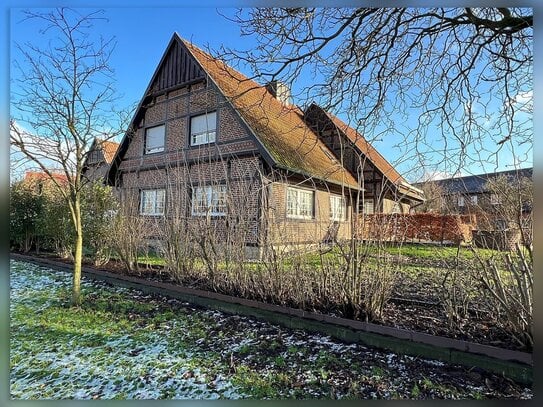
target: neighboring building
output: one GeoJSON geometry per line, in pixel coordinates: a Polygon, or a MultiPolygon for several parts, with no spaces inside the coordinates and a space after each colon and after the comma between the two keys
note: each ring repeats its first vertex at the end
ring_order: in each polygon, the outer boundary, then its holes
{"type": "Polygon", "coordinates": [[[219,228],[234,214],[249,224],[250,232],[246,239],[246,245],[258,247],[267,242],[276,244],[311,243],[336,238],[350,238],[352,216],[360,210],[394,212],[408,212],[411,202],[420,202],[423,198],[418,190],[410,186],[379,153],[354,130],[313,104],[304,112],[292,104],[288,88],[283,84],[276,82],[261,86],[174,34],[150,82],[113,160],[108,175],[108,182],[120,188],[123,202],[136,205],[140,214],[156,224],[176,216],[195,221],[207,218],[219,228]],[[349,141],[348,164],[344,166],[340,162],[341,152],[335,138],[349,141]]]}
{"type": "Polygon", "coordinates": [[[518,183],[519,179],[524,178],[532,179],[533,173],[533,168],[524,168],[526,169],[513,170],[444,179],[414,184],[418,187],[423,187],[424,184],[432,184],[437,185],[442,192],[444,198],[443,201],[448,203],[446,210],[451,213],[464,214],[470,214],[482,211],[487,212],[492,212],[500,202],[502,198],[494,192],[489,190],[488,186],[488,182],[499,177],[506,177],[513,184],[518,183]]]}
{"type": "Polygon", "coordinates": [[[107,141],[96,138],[95,139],[88,152],[83,165],[83,175],[90,180],[95,181],[100,180],[105,181],[111,163],[120,144],[112,141],[107,141]]]}
{"type": "MultiPolygon", "coordinates": [[[[436,190],[441,191],[442,195],[441,201],[446,203],[443,213],[470,215],[473,220],[474,234],[474,240],[486,239],[486,245],[501,248],[511,248],[516,241],[531,242],[532,230],[533,168],[520,169],[430,181],[424,184],[437,186],[436,190]],[[490,239],[495,242],[489,244],[490,239]],[[501,181],[501,185],[495,184],[501,181]]],[[[415,184],[424,189],[423,183],[415,184]]]]}

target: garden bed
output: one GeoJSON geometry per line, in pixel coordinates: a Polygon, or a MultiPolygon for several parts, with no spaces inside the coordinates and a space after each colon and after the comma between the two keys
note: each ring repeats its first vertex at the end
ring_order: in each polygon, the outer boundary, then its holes
{"type": "MultiPolygon", "coordinates": [[[[494,346],[506,349],[526,352],[527,350],[512,339],[504,327],[499,324],[489,310],[485,309],[484,296],[474,302],[468,318],[452,326],[436,294],[448,266],[457,249],[453,247],[433,249],[428,248],[411,252],[409,247],[404,252],[412,255],[402,255],[403,267],[394,287],[392,298],[385,307],[381,321],[371,321],[382,325],[416,331],[444,337],[494,346]],[[441,259],[435,253],[445,254],[441,259]]],[[[106,271],[123,275],[134,276],[154,281],[177,284],[196,289],[219,292],[223,294],[236,296],[240,294],[213,288],[205,278],[193,279],[186,279],[181,282],[175,281],[169,273],[165,272],[160,259],[149,258],[140,264],[138,271],[128,271],[121,262],[113,260],[99,268],[106,271]]],[[[306,311],[323,313],[334,316],[343,317],[341,310],[331,307],[324,308],[307,308],[306,311]]],[[[59,258],[49,254],[41,254],[46,257],[69,264],[69,260],[59,258]]],[[[258,296],[248,294],[244,298],[260,301],[267,300],[258,296]]],[[[280,303],[277,305],[297,307],[298,304],[280,303]]]]}
{"type": "Polygon", "coordinates": [[[154,295],[145,295],[141,291],[111,286],[102,282],[83,278],[83,293],[85,300],[80,308],[66,307],[69,301],[71,277],[69,272],[53,272],[49,269],[20,261],[12,261],[10,279],[11,292],[10,311],[11,330],[10,369],[11,396],[15,399],[57,399],[61,398],[94,399],[124,398],[128,399],[181,398],[383,398],[387,399],[466,398],[508,398],[519,399],[532,398],[532,391],[498,375],[490,374],[475,368],[469,369],[445,363],[378,350],[357,344],[346,344],[326,336],[282,327],[250,318],[201,309],[175,299],[154,295]]]}

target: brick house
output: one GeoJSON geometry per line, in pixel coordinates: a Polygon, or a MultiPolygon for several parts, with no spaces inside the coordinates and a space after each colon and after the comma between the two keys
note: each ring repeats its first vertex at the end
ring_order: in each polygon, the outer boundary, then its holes
{"type": "Polygon", "coordinates": [[[119,143],[98,139],[100,138],[95,138],[85,158],[83,165],[83,175],[88,179],[92,181],[105,180],[108,171],[114,156],[119,146],[119,143]]]}
{"type": "Polygon", "coordinates": [[[533,168],[523,168],[525,169],[512,170],[437,180],[416,184],[422,188],[424,184],[432,184],[437,186],[436,190],[441,192],[441,200],[444,204],[443,212],[452,214],[469,215],[473,220],[473,239],[476,244],[498,248],[511,248],[517,242],[528,239],[531,241],[532,232],[531,227],[531,220],[532,204],[528,202],[518,202],[519,199],[528,198],[531,194],[526,191],[519,194],[518,189],[526,188],[526,183],[532,184],[533,168]],[[511,188],[507,191],[490,187],[492,181],[502,178],[511,188]],[[521,227],[524,235],[525,239],[521,239],[521,227]],[[519,218],[521,226],[519,229],[519,218]]]}
{"type": "Polygon", "coordinates": [[[282,84],[277,82],[262,86],[174,34],[137,108],[129,130],[125,135],[112,161],[107,180],[120,189],[123,201],[132,203],[142,215],[160,229],[173,215],[194,223],[204,219],[220,229],[243,220],[249,231],[244,239],[247,246],[257,248],[265,244],[307,244],[334,238],[350,238],[354,213],[369,209],[379,211],[407,211],[411,202],[420,202],[423,198],[420,191],[410,186],[374,148],[352,129],[314,104],[304,111],[290,103],[289,90],[282,84]],[[341,137],[349,142],[348,165],[341,165],[341,152],[334,140],[341,137]]]}

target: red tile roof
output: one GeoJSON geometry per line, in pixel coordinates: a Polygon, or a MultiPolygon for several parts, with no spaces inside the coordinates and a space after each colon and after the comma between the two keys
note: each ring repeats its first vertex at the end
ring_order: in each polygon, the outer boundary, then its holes
{"type": "Polygon", "coordinates": [[[249,126],[279,167],[329,182],[354,188],[359,188],[357,180],[339,162],[325,153],[328,149],[325,145],[303,120],[303,112],[297,107],[284,104],[274,97],[262,86],[186,41],[181,40],[196,59],[249,126]]]}
{"type": "Polygon", "coordinates": [[[102,151],[103,149],[104,156],[106,163],[110,164],[111,163],[120,144],[112,141],[101,141],[102,151]]]}
{"type": "MultiPolygon", "coordinates": [[[[32,181],[51,180],[51,178],[47,173],[40,171],[27,171],[25,174],[24,181],[32,181]]],[[[58,182],[62,183],[67,182],[67,176],[64,174],[56,172],[52,172],[51,174],[54,179],[58,182]]]]}
{"type": "Polygon", "coordinates": [[[407,182],[385,158],[360,134],[356,130],[349,126],[336,116],[323,110],[323,111],[340,131],[348,137],[358,148],[377,168],[381,173],[393,183],[395,184],[403,182],[407,182]]]}

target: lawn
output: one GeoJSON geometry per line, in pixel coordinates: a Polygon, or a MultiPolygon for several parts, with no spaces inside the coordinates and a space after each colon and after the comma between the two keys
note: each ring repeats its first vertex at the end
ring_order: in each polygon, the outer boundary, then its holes
{"type": "Polygon", "coordinates": [[[10,276],[10,391],[12,399],[140,399],[333,398],[413,398],[417,399],[436,398],[532,398],[532,391],[498,376],[433,361],[380,351],[355,344],[346,344],[326,336],[288,329],[253,319],[194,307],[166,297],[145,295],[136,290],[109,286],[103,283],[83,279],[84,303],[78,308],[68,307],[71,274],[12,260],[10,276]]]}

